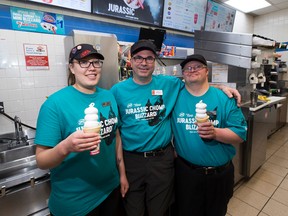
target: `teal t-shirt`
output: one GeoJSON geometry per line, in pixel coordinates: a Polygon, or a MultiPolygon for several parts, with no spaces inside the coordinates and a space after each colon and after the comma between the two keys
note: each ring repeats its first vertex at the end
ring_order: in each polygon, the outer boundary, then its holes
{"type": "Polygon", "coordinates": [[[228,98],[223,91],[210,86],[209,89],[204,95],[198,97],[191,95],[185,87],[180,93],[174,109],[172,113],[172,128],[174,136],[174,142],[177,154],[191,163],[204,166],[219,166],[224,164],[233,158],[236,152],[235,147],[230,144],[226,144],[213,140],[209,142],[204,142],[198,134],[195,122],[195,105],[201,100],[207,104],[207,113],[209,116],[209,120],[213,123],[214,127],[221,128],[228,128],[238,135],[244,140],[246,140],[247,124],[240,108],[236,104],[236,100],[232,98],[228,98]]]}
{"type": "Polygon", "coordinates": [[[50,96],[42,106],[38,117],[35,143],[42,146],[53,147],[77,130],[82,130],[84,123],[84,110],[93,102],[98,110],[98,114],[102,125],[101,132],[102,140],[100,144],[100,153],[91,157],[89,151],[78,153],[70,153],[60,165],[51,170],[51,192],[49,200],[49,208],[52,213],[57,216],[70,215],[85,215],[104,201],[107,197],[119,184],[119,175],[116,163],[116,150],[115,143],[116,130],[118,122],[118,110],[114,96],[108,91],[100,88],[93,94],[85,94],[76,90],[73,86],[69,86],[50,96]]]}
{"type": "Polygon", "coordinates": [[[120,127],[123,149],[129,151],[145,152],[165,147],[171,140],[171,113],[180,90],[183,86],[183,82],[176,77],[159,75],[155,77],[153,74],[151,83],[144,85],[140,85],[134,82],[132,78],[116,84],[111,89],[111,90],[115,97],[119,108],[120,122],[120,127]]]}

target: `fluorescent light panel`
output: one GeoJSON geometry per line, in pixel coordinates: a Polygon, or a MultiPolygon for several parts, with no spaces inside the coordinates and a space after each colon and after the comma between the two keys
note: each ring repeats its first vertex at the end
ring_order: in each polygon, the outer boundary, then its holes
{"type": "Polygon", "coordinates": [[[270,6],[271,4],[264,0],[230,0],[225,2],[225,4],[227,4],[233,7],[238,10],[242,11],[242,12],[246,13],[260,9],[270,6]]]}

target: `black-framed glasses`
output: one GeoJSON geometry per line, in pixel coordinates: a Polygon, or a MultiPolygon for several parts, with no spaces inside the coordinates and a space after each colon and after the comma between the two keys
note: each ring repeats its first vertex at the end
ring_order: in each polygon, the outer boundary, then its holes
{"type": "Polygon", "coordinates": [[[186,72],[193,72],[193,71],[197,72],[203,69],[204,68],[208,68],[206,66],[202,65],[196,65],[194,66],[190,66],[186,68],[185,67],[182,71],[183,73],[186,72]]]}
{"type": "Polygon", "coordinates": [[[103,61],[97,60],[93,61],[78,61],[74,62],[79,64],[81,68],[89,68],[91,64],[92,64],[94,68],[102,68],[103,64],[103,61]]]}
{"type": "Polygon", "coordinates": [[[144,59],[146,62],[146,63],[150,64],[155,62],[155,58],[151,56],[149,56],[145,58],[141,56],[136,56],[132,57],[136,63],[142,63],[144,59]]]}

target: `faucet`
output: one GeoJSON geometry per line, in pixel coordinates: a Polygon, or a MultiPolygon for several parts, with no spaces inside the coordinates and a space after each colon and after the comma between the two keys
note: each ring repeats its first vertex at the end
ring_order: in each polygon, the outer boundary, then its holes
{"type": "Polygon", "coordinates": [[[15,133],[16,141],[16,145],[22,144],[27,145],[29,144],[28,140],[28,136],[24,134],[22,127],[21,119],[17,116],[14,117],[15,133]]]}
{"type": "Polygon", "coordinates": [[[14,117],[15,134],[16,140],[16,144],[20,144],[21,139],[20,134],[21,132],[22,134],[22,130],[21,119],[17,116],[14,117]]]}
{"type": "Polygon", "coordinates": [[[28,138],[28,136],[24,134],[22,127],[21,119],[17,116],[15,116],[13,120],[14,121],[15,131],[15,141],[11,141],[9,145],[9,149],[11,149],[25,145],[29,145],[28,138]]]}

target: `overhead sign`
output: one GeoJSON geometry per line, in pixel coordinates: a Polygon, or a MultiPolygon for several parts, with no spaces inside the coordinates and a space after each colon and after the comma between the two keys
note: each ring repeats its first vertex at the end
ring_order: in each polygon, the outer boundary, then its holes
{"type": "Polygon", "coordinates": [[[115,17],[120,18],[127,20],[144,23],[157,26],[160,26],[162,21],[163,1],[165,0],[107,0],[94,0],[92,6],[92,12],[96,14],[115,17]]]}
{"type": "Polygon", "coordinates": [[[163,27],[190,32],[194,32],[196,30],[204,30],[205,18],[207,2],[207,0],[194,0],[190,1],[170,0],[166,0],[164,4],[163,21],[163,27]]]}
{"type": "Polygon", "coordinates": [[[76,10],[85,11],[90,13],[91,11],[91,0],[30,0],[28,1],[36,2],[49,5],[57,6],[66,8],[76,10]]]}
{"type": "Polygon", "coordinates": [[[11,13],[12,27],[15,30],[30,31],[43,33],[56,34],[64,35],[65,33],[64,24],[64,20],[63,15],[59,15],[57,14],[44,12],[33,10],[25,9],[23,8],[11,7],[10,10],[11,13]]]}

